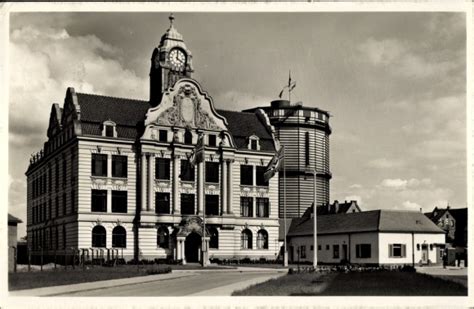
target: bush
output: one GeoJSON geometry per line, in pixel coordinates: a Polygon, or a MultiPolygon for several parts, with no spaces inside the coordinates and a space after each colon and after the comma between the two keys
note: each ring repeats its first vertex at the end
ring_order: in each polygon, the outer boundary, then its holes
{"type": "Polygon", "coordinates": [[[400,270],[402,272],[416,272],[416,269],[412,266],[408,265],[404,265],[400,270]]]}
{"type": "Polygon", "coordinates": [[[154,267],[150,269],[147,269],[146,272],[147,275],[153,275],[160,274],[171,273],[172,270],[171,267],[167,266],[168,267],[154,267]]]}

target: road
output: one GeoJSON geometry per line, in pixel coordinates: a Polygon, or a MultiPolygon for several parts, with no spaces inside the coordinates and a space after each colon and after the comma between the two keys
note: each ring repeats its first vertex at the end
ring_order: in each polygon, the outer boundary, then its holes
{"type": "Polygon", "coordinates": [[[277,274],[274,271],[242,272],[212,271],[214,272],[197,272],[185,277],[174,278],[172,279],[141,283],[127,285],[100,289],[63,294],[60,296],[188,296],[192,295],[207,296],[225,296],[230,295],[233,290],[241,289],[253,284],[266,281],[270,279],[283,275],[282,273],[277,274]]]}

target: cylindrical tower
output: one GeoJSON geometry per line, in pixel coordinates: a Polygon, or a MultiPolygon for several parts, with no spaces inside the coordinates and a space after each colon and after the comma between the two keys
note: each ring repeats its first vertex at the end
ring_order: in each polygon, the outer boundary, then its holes
{"type": "MultiPolygon", "coordinates": [[[[330,173],[329,137],[331,130],[329,123],[329,112],[316,108],[304,107],[302,103],[290,104],[289,100],[274,100],[269,107],[259,107],[265,111],[276,131],[276,136],[285,147],[286,189],[286,214],[288,218],[301,217],[307,208],[313,204],[314,170],[317,174],[317,199],[318,205],[325,205],[329,202],[331,171],[330,173]]],[[[280,180],[279,195],[279,216],[283,219],[283,171],[279,175],[280,180]]]]}

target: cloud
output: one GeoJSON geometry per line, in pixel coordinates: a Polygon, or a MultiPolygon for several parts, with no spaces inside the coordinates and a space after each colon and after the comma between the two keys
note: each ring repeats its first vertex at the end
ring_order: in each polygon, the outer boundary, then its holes
{"type": "Polygon", "coordinates": [[[9,190],[9,208],[13,213],[24,212],[26,197],[25,173],[28,163],[30,154],[40,150],[43,144],[47,139],[46,132],[52,103],[58,103],[62,106],[67,87],[74,87],[77,92],[83,92],[103,94],[113,96],[137,98],[146,98],[148,90],[148,79],[140,77],[123,65],[122,50],[105,43],[94,35],[74,36],[63,28],[48,27],[43,25],[39,27],[25,26],[12,29],[10,40],[10,65],[9,140],[10,171],[11,183],[9,190]]]}
{"type": "Polygon", "coordinates": [[[357,202],[359,206],[362,202],[362,197],[357,195],[349,195],[344,198],[345,201],[357,201],[357,202]]]}
{"type": "Polygon", "coordinates": [[[378,158],[368,162],[367,166],[370,167],[379,169],[383,169],[398,168],[404,166],[404,162],[402,160],[398,159],[397,159],[378,158]]]}
{"type": "Polygon", "coordinates": [[[404,210],[418,210],[423,207],[422,206],[417,203],[409,201],[406,201],[402,203],[402,205],[404,210]]]}
{"type": "Polygon", "coordinates": [[[213,97],[215,105],[221,108],[223,107],[232,110],[241,110],[261,106],[265,106],[269,104],[273,100],[271,97],[267,97],[251,93],[241,92],[236,90],[232,90],[221,93],[217,93],[216,97],[213,97]]]}
{"type": "Polygon", "coordinates": [[[428,178],[418,179],[413,178],[409,179],[401,179],[397,178],[399,179],[384,179],[380,184],[381,187],[393,189],[399,189],[416,188],[421,186],[423,187],[427,187],[431,185],[431,179],[428,178]]]}
{"type": "Polygon", "coordinates": [[[422,42],[410,41],[392,38],[381,39],[369,38],[356,47],[363,58],[370,64],[375,67],[382,69],[387,73],[400,77],[414,79],[423,79],[444,76],[456,69],[464,67],[464,59],[462,53],[458,52],[447,52],[444,50],[440,52],[432,52],[431,46],[427,45],[422,42]]]}
{"type": "Polygon", "coordinates": [[[353,184],[348,187],[351,189],[358,189],[362,188],[362,185],[360,184],[353,184]]]}

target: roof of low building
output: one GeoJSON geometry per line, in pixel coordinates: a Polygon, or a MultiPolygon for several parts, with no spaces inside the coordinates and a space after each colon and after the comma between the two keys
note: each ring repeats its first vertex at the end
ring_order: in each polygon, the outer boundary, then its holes
{"type": "Polygon", "coordinates": [[[8,223],[22,223],[22,220],[10,214],[8,214],[8,223]]]}
{"type": "MultiPolygon", "coordinates": [[[[408,232],[431,233],[445,233],[426,217],[423,213],[418,212],[380,210],[373,210],[375,211],[360,212],[330,215],[317,217],[317,223],[318,235],[332,234],[358,233],[363,232],[408,232]]],[[[313,235],[313,219],[308,217],[293,219],[287,236],[308,236],[313,235]]]]}
{"type": "MultiPolygon", "coordinates": [[[[104,121],[110,120],[116,123],[116,128],[118,137],[130,139],[136,139],[138,136],[137,126],[144,121],[145,116],[150,106],[148,101],[81,93],[77,93],[78,103],[80,107],[82,128],[83,134],[90,135],[102,135],[102,131],[101,126],[104,121]]],[[[260,149],[264,151],[274,151],[275,148],[272,136],[267,127],[259,118],[255,113],[221,110],[216,112],[227,119],[229,132],[233,137],[237,148],[246,150],[249,136],[254,135],[258,136],[260,140],[260,149]]]]}

